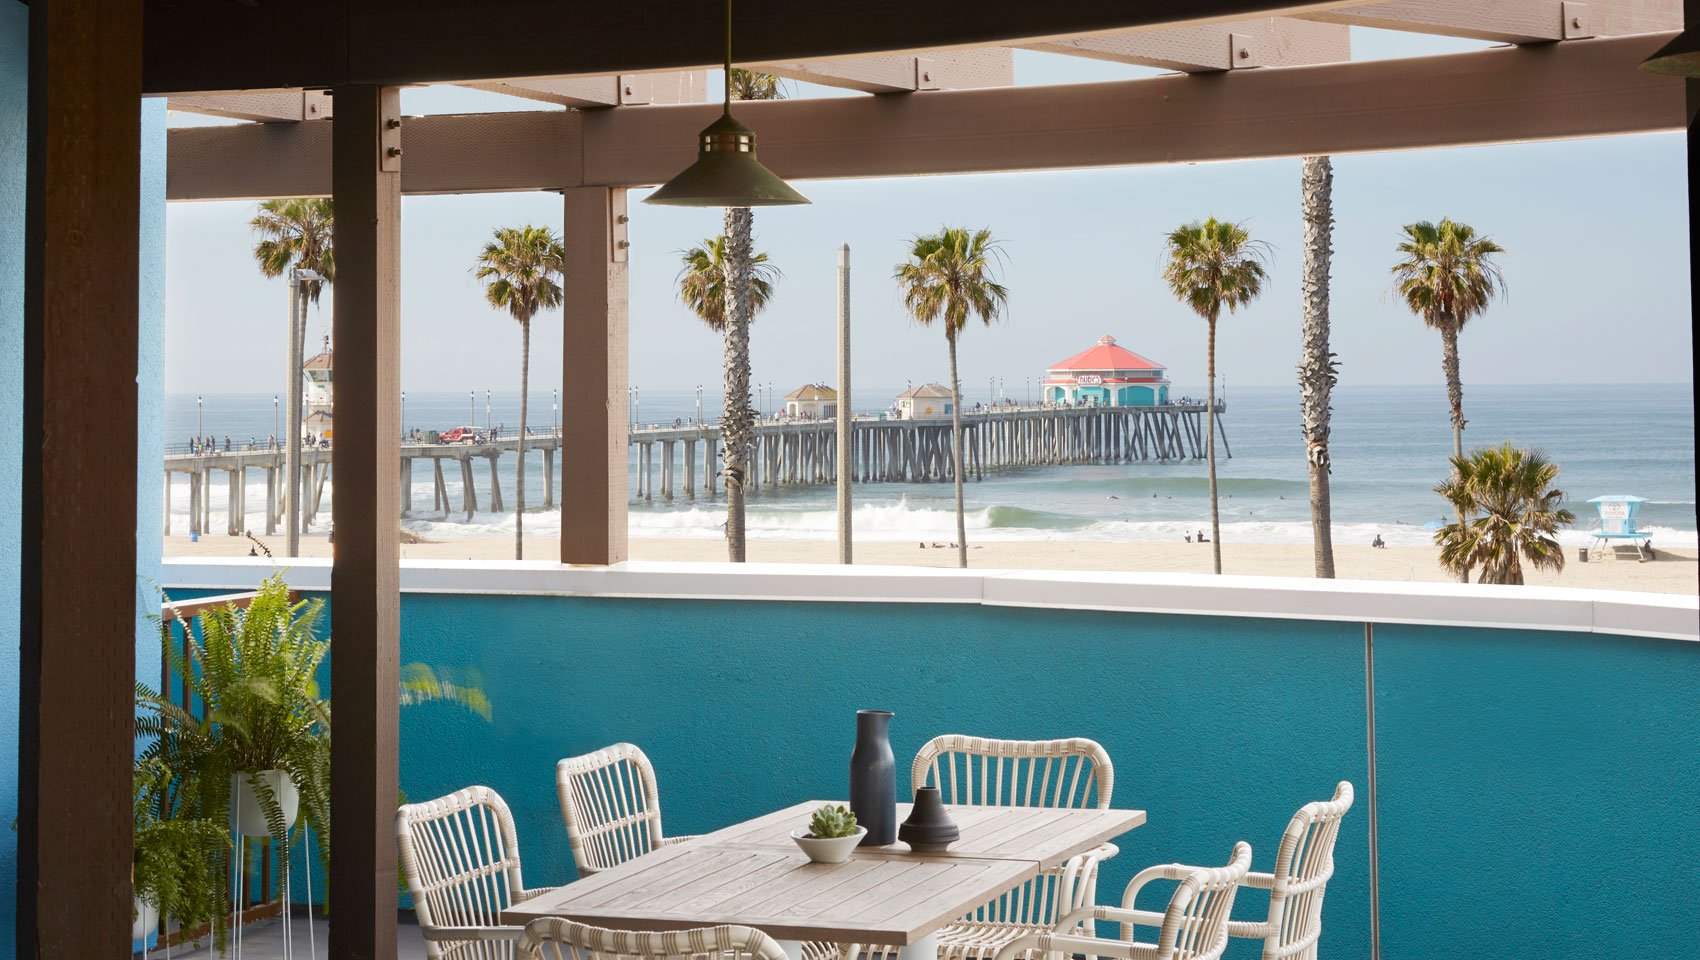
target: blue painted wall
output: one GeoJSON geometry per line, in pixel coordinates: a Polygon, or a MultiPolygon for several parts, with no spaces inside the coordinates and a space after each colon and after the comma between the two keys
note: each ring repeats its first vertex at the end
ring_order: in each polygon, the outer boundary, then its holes
{"type": "MultiPolygon", "coordinates": [[[[137,501],[138,586],[137,591],[138,677],[158,682],[159,652],[150,627],[139,618],[157,610],[157,594],[149,582],[160,578],[161,482],[160,458],[163,448],[163,349],[165,202],[165,102],[155,100],[142,102],[141,189],[140,324],[137,501]]],[[[0,2],[0,423],[14,424],[22,419],[22,314],[23,310],[25,146],[27,126],[27,6],[0,2]]],[[[19,499],[22,451],[17,430],[0,432],[0,552],[0,618],[0,690],[9,691],[0,714],[0,906],[0,954],[10,954],[14,940],[16,834],[10,829],[17,813],[18,771],[18,719],[15,693],[18,683],[19,499]]]]}
{"type": "MultiPolygon", "coordinates": [[[[1105,866],[1099,899],[1113,903],[1136,870],[1157,862],[1221,863],[1236,838],[1253,843],[1254,869],[1271,870],[1281,829],[1301,802],[1328,797],[1338,778],[1353,781],[1359,799],[1343,830],[1325,912],[1324,956],[1367,956],[1369,939],[1363,632],[1358,624],[902,604],[753,603],[404,594],[402,659],[474,671],[495,706],[491,723],[441,702],[402,710],[401,786],[417,801],[480,782],[498,789],[514,809],[531,885],[558,884],[574,875],[552,783],[555,760],[625,739],[640,744],[657,764],[667,833],[698,833],[811,797],[843,797],[856,708],[891,708],[901,792],[915,749],[941,731],[1019,738],[1083,735],[1102,741],[1116,762],[1115,805],[1148,810],[1149,823],[1116,841],[1124,852],[1105,866]]],[[[1384,626],[1375,629],[1383,957],[1428,960],[1438,942],[1480,944],[1499,958],[1680,956],[1689,953],[1700,922],[1700,829],[1691,804],[1700,775],[1700,644],[1530,631],[1384,626]]],[[[1245,892],[1235,915],[1259,916],[1267,899],[1245,892]]],[[[1235,942],[1229,957],[1256,958],[1256,944],[1235,942]]]]}
{"type": "MultiPolygon", "coordinates": [[[[22,420],[22,337],[27,104],[27,7],[18,3],[0,3],[0,423],[15,424],[22,420]]],[[[0,955],[10,955],[14,948],[17,842],[11,826],[17,814],[19,633],[20,543],[21,440],[17,429],[0,431],[0,690],[5,692],[0,709],[0,955]]]]}

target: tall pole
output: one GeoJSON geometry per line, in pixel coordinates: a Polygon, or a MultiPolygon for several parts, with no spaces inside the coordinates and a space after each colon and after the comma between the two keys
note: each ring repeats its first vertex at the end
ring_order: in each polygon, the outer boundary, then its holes
{"type": "Polygon", "coordinates": [[[494,439],[492,432],[491,421],[491,391],[487,388],[486,395],[486,435],[494,439]]]}
{"type": "Polygon", "coordinates": [[[475,390],[469,390],[469,415],[467,423],[470,428],[475,424],[475,390]]]}
{"type": "Polygon", "coordinates": [[[284,421],[292,426],[280,438],[284,451],[284,482],[282,486],[285,538],[284,553],[286,557],[298,556],[302,513],[300,503],[303,486],[301,476],[301,375],[302,355],[301,332],[304,326],[303,306],[306,298],[302,296],[301,281],[295,267],[289,272],[290,322],[287,326],[289,342],[286,352],[288,366],[284,386],[284,421]]]}
{"type": "Polygon", "coordinates": [[[640,396],[639,388],[635,387],[632,388],[633,394],[633,408],[634,422],[636,426],[641,427],[640,396]]]}
{"type": "Polygon", "coordinates": [[[852,504],[851,481],[852,467],[851,372],[850,307],[850,249],[847,243],[841,243],[838,261],[838,346],[837,367],[838,391],[836,411],[836,480],[839,563],[852,564],[852,504]]]}
{"type": "Polygon", "coordinates": [[[405,409],[406,395],[404,390],[400,393],[401,403],[401,429],[404,440],[406,436],[406,429],[405,409]]]}
{"type": "Polygon", "coordinates": [[[274,394],[274,431],[272,436],[274,445],[275,445],[279,431],[279,396],[274,394]]]}
{"type": "Polygon", "coordinates": [[[559,388],[553,388],[552,411],[552,436],[558,437],[559,433],[558,407],[559,401],[558,396],[559,392],[559,388]]]}
{"type": "Polygon", "coordinates": [[[204,398],[201,396],[197,396],[197,442],[204,434],[202,412],[204,398]]]}

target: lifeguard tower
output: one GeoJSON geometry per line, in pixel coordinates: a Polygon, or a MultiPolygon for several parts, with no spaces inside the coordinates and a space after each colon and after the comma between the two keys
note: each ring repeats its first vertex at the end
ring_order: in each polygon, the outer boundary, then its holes
{"type": "Polygon", "coordinates": [[[1596,557],[1617,556],[1619,546],[1634,549],[1634,559],[1649,560],[1654,558],[1650,545],[1650,532],[1639,530],[1637,524],[1639,507],[1645,498],[1631,495],[1606,495],[1587,500],[1597,506],[1598,514],[1592,533],[1595,539],[1592,552],[1596,557]]]}

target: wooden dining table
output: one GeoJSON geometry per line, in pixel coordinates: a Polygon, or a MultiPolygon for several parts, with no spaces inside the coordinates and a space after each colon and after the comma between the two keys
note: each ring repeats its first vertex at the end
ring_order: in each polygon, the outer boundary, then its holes
{"type": "MultiPolygon", "coordinates": [[[[518,926],[540,917],[562,917],[597,926],[640,931],[661,931],[727,924],[751,926],[778,940],[794,960],[799,960],[804,940],[899,946],[900,960],[933,960],[940,928],[1039,874],[1146,822],[1145,811],[949,805],[945,809],[960,828],[962,837],[943,852],[913,853],[905,843],[859,847],[847,863],[812,864],[789,836],[827,801],[812,800],[656,850],[506,909],[502,922],[518,926]]],[[[908,816],[909,804],[898,804],[899,821],[908,816]]]]}

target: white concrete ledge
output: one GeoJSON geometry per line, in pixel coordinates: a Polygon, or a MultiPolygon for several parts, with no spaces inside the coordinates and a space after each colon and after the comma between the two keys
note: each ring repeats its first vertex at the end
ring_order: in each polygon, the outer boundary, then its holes
{"type": "MultiPolygon", "coordinates": [[[[547,562],[403,560],[400,567],[403,593],[539,595],[654,599],[977,604],[993,606],[1491,628],[1551,630],[1700,641],[1700,597],[1567,588],[1183,574],[985,570],[861,566],[631,562],[608,567],[576,567],[547,562]]],[[[262,558],[165,558],[163,574],[166,587],[237,590],[252,588],[274,568],[262,558]]],[[[300,559],[287,566],[292,587],[322,592],[330,588],[331,560],[300,559]]]]}

